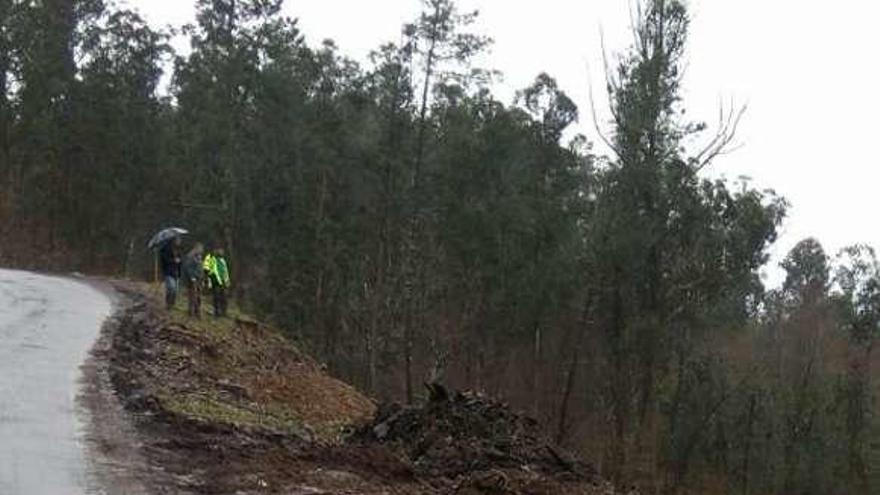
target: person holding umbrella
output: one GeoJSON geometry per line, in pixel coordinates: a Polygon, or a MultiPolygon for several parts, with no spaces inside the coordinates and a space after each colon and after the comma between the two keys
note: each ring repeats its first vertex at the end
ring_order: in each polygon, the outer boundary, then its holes
{"type": "Polygon", "coordinates": [[[182,242],[179,234],[165,241],[161,246],[159,250],[159,264],[161,273],[165,287],[166,295],[165,299],[167,309],[171,310],[175,305],[179,288],[179,281],[181,274],[181,256],[180,251],[182,242]]]}
{"type": "Polygon", "coordinates": [[[179,287],[179,281],[181,274],[181,236],[188,234],[187,230],[177,227],[170,227],[162,230],[155,234],[146,245],[149,250],[158,250],[157,263],[162,275],[166,291],[166,306],[170,309],[174,308],[179,287]]]}

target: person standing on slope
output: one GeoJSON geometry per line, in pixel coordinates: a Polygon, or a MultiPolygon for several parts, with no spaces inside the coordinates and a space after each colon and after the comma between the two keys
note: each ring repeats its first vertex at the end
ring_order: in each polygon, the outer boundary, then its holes
{"type": "Polygon", "coordinates": [[[180,236],[175,236],[161,247],[159,254],[159,258],[161,273],[163,277],[166,293],[166,306],[169,311],[174,307],[179,289],[179,281],[181,274],[181,263],[180,250],[182,241],[180,236]]]}
{"type": "Polygon", "coordinates": [[[201,314],[201,288],[204,277],[203,264],[203,257],[204,249],[202,243],[197,243],[189,252],[184,259],[182,266],[183,277],[186,285],[189,305],[188,310],[189,315],[196,318],[200,318],[201,314]]]}
{"type": "Polygon", "coordinates": [[[224,256],[224,250],[221,248],[216,248],[206,255],[203,262],[203,268],[207,276],[207,283],[212,295],[215,317],[222,317],[226,316],[227,310],[227,297],[226,292],[231,285],[228,264],[224,256]]]}

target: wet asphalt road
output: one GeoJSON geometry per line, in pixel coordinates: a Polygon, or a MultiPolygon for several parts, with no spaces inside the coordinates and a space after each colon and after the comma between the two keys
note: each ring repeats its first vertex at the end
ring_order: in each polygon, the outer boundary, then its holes
{"type": "Polygon", "coordinates": [[[74,495],[100,492],[91,489],[84,436],[85,417],[77,404],[81,373],[80,368],[99,334],[101,325],[111,312],[111,301],[103,294],[85,284],[68,279],[48,277],[21,272],[0,270],[0,495],[74,495]]]}

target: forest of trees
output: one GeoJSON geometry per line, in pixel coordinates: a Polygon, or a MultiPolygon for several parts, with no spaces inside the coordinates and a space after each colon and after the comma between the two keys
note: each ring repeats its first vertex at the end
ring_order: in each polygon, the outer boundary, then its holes
{"type": "Polygon", "coordinates": [[[759,275],[786,214],[787,202],[770,192],[711,178],[706,168],[729,144],[740,114],[734,110],[715,131],[686,120],[681,92],[690,20],[681,0],[641,0],[634,8],[631,48],[608,59],[606,82],[612,122],[598,122],[609,156],[596,154],[588,137],[570,135],[580,111],[549,75],[541,74],[509,104],[494,98],[491,72],[473,65],[492,41],[472,30],[475,14],[460,12],[451,0],[423,0],[424,13],[404,27],[399,43],[378,47],[366,65],[347,59],[332,42],[308,46],[294,21],[281,15],[281,0],[196,0],[197,24],[181,29],[193,48],[185,55],[173,53],[170,33],[149,25],[136,13],[96,0],[0,0],[0,263],[9,266],[149,278],[153,261],[144,243],[159,228],[176,224],[190,229],[194,238],[227,246],[234,275],[236,298],[242,307],[284,328],[339,375],[380,399],[415,401],[427,379],[502,397],[542,420],[559,440],[580,452],[617,483],[641,485],[646,493],[867,494],[880,490],[880,424],[877,417],[878,359],[872,351],[880,333],[880,266],[872,249],[860,245],[829,256],[815,239],[801,241],[784,260],[785,281],[781,289],[767,290],[759,275]],[[695,135],[708,143],[702,151],[688,151],[695,135]]]}

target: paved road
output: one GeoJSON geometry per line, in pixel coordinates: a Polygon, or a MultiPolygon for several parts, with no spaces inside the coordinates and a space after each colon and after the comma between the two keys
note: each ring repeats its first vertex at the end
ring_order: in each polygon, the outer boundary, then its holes
{"type": "Polygon", "coordinates": [[[104,295],[85,284],[69,280],[35,275],[27,273],[0,270],[0,495],[77,495],[91,492],[83,437],[85,424],[76,402],[81,374],[80,369],[99,333],[101,323],[111,314],[111,301],[104,295]]]}

